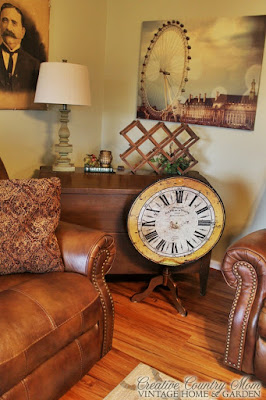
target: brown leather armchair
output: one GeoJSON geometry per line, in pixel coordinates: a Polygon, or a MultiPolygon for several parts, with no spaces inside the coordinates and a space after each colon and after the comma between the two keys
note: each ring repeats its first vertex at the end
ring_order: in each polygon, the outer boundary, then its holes
{"type": "Polygon", "coordinates": [[[226,281],[232,288],[236,289],[235,296],[229,316],[224,363],[228,366],[248,374],[253,374],[263,382],[266,382],[266,228],[252,233],[232,244],[227,250],[222,265],[222,272],[226,281]]]}
{"type": "Polygon", "coordinates": [[[105,275],[111,267],[115,256],[115,248],[113,238],[107,234],[64,222],[60,222],[56,232],[65,268],[64,272],[10,274],[0,276],[0,400],[57,400],[71,387],[84,376],[93,365],[110,350],[112,342],[114,312],[112,298],[105,280],[105,275]]]}

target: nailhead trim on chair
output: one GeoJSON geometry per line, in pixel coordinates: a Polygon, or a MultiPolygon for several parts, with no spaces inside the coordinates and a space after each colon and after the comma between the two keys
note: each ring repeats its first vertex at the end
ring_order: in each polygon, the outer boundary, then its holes
{"type": "MultiPolygon", "coordinates": [[[[112,320],[113,322],[114,320],[114,305],[112,297],[108,286],[105,279],[105,274],[104,272],[106,264],[108,264],[110,255],[110,252],[106,249],[100,251],[94,261],[94,263],[92,271],[92,281],[94,286],[98,292],[100,296],[100,299],[102,304],[104,315],[104,332],[103,351],[103,355],[104,355],[111,349],[106,347],[107,341],[107,309],[105,300],[98,283],[96,275],[96,269],[98,260],[100,256],[104,253],[106,253],[106,258],[102,265],[101,270],[101,277],[109,297],[111,303],[112,311],[112,320]]],[[[112,321],[112,332],[113,332],[114,327],[114,325],[112,321]]]]}
{"type": "Polygon", "coordinates": [[[241,366],[242,358],[243,354],[244,344],[248,319],[251,308],[255,295],[257,283],[256,273],[253,266],[246,262],[236,262],[233,267],[233,271],[236,277],[237,281],[237,288],[231,310],[229,316],[228,328],[227,335],[226,344],[225,357],[224,362],[228,365],[237,369],[241,370],[241,366]],[[238,272],[238,268],[242,266],[248,268],[251,273],[252,279],[252,285],[244,316],[241,329],[240,344],[238,353],[237,364],[229,361],[228,360],[230,343],[232,326],[236,308],[240,295],[243,281],[241,276],[238,272]]]}

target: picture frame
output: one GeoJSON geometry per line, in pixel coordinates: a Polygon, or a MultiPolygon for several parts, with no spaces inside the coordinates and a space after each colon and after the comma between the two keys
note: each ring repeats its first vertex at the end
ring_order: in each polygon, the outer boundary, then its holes
{"type": "Polygon", "coordinates": [[[0,109],[34,109],[38,110],[47,108],[43,105],[34,103],[34,98],[40,63],[47,61],[48,57],[49,43],[49,30],[50,4],[49,0],[10,0],[10,2],[0,1],[0,7],[2,10],[0,24],[1,37],[0,64],[0,109]],[[17,55],[11,58],[15,60],[13,67],[12,74],[8,73],[10,53],[6,52],[6,48],[12,51],[17,48],[17,55]],[[7,21],[12,20],[11,16],[17,20],[17,28],[10,25],[7,28],[7,21]],[[13,49],[8,47],[10,43],[13,49]],[[6,5],[11,3],[12,7],[6,5]]]}
{"type": "Polygon", "coordinates": [[[193,19],[187,17],[179,20],[173,19],[162,21],[144,21],[142,27],[139,66],[137,118],[194,124],[248,130],[254,130],[264,47],[266,19],[265,15],[224,18],[220,17],[193,19]]]}

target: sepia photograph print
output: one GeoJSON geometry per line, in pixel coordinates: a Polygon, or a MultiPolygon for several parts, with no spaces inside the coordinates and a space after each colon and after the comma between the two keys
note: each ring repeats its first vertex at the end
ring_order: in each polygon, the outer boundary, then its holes
{"type": "Polygon", "coordinates": [[[12,0],[9,2],[0,1],[0,31],[1,35],[0,66],[0,109],[39,109],[44,107],[42,105],[34,104],[34,98],[39,71],[40,63],[46,61],[48,57],[49,33],[49,0],[12,0]]]}
{"type": "Polygon", "coordinates": [[[185,19],[162,21],[147,21],[142,24],[138,87],[137,118],[144,119],[179,122],[190,124],[206,125],[247,130],[254,130],[256,112],[263,56],[265,36],[265,15],[228,18],[185,19]]]}

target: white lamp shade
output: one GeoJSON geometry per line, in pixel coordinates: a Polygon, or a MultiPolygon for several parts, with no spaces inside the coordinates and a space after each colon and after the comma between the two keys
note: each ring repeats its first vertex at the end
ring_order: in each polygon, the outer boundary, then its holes
{"type": "Polygon", "coordinates": [[[39,75],[36,88],[35,98],[34,102],[37,103],[56,104],[79,105],[89,105],[91,104],[88,68],[86,66],[64,62],[45,62],[40,65],[39,75]]]}

